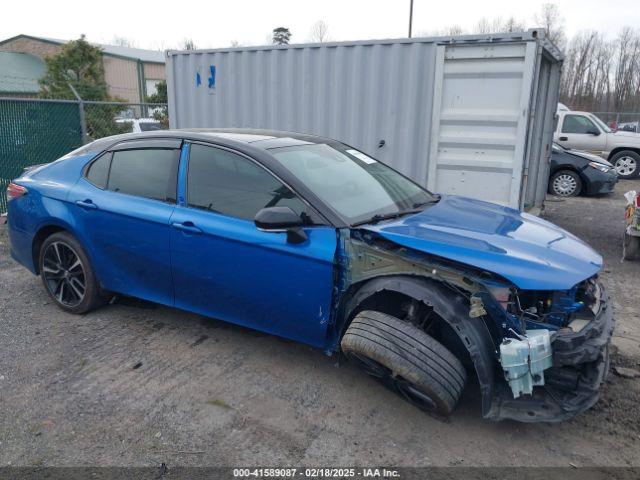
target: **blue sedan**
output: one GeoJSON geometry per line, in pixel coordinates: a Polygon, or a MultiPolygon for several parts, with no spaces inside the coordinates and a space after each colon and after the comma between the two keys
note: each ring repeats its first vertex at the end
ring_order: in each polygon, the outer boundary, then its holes
{"type": "Polygon", "coordinates": [[[340,353],[383,384],[420,409],[439,415],[451,414],[471,375],[479,384],[484,418],[529,421],[560,421],[593,406],[608,368],[608,348],[614,324],[611,303],[597,277],[603,258],[575,236],[539,218],[501,206],[467,198],[434,194],[361,151],[331,139],[286,132],[239,130],[184,130],[121,135],[97,140],[52,163],[30,169],[8,186],[8,218],[12,257],[41,278],[49,295],[61,309],[80,315],[107,303],[114,294],[133,296],[268,332],[321,348],[329,354],[340,353]]]}

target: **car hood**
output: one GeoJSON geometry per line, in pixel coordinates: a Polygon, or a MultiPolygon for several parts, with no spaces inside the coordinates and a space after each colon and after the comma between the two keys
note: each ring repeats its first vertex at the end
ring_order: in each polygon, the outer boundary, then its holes
{"type": "Polygon", "coordinates": [[[623,143],[630,145],[634,145],[635,146],[640,145],[640,133],[624,131],[617,131],[609,135],[613,135],[614,139],[616,145],[624,146],[623,143]]]}
{"type": "Polygon", "coordinates": [[[602,268],[602,257],[585,243],[573,235],[551,223],[529,214],[494,204],[463,197],[443,195],[438,203],[419,213],[390,221],[360,226],[399,245],[479,268],[502,276],[521,289],[542,290],[568,290],[581,281],[597,273],[602,268]]]}

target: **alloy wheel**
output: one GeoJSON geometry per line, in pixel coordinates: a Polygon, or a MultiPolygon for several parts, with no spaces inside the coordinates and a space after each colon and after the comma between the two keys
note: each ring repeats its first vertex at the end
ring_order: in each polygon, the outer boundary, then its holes
{"type": "Polygon", "coordinates": [[[625,176],[626,177],[631,175],[635,172],[637,168],[637,164],[636,160],[632,157],[628,156],[624,156],[616,159],[615,169],[617,173],[621,176],[625,176]]]}
{"type": "Polygon", "coordinates": [[[572,176],[568,174],[562,174],[557,176],[554,180],[553,185],[553,189],[556,194],[562,196],[570,196],[575,193],[577,187],[577,183],[576,179],[572,176]]]}
{"type": "Polygon", "coordinates": [[[84,266],[76,251],[69,245],[60,241],[49,244],[44,252],[43,259],[42,274],[46,285],[52,296],[61,304],[67,307],[74,307],[80,304],[84,299],[86,292],[86,282],[84,266]]]}

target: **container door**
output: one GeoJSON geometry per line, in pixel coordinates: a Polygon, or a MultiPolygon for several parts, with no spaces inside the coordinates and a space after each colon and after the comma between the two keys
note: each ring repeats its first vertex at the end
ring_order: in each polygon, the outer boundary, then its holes
{"type": "Polygon", "coordinates": [[[427,184],[429,189],[436,192],[474,197],[519,209],[530,112],[531,96],[537,44],[532,42],[496,44],[439,46],[436,59],[430,157],[427,184]]]}

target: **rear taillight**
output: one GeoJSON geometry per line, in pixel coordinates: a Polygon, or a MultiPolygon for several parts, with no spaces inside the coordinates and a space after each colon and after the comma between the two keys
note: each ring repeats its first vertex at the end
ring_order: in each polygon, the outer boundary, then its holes
{"type": "Polygon", "coordinates": [[[639,193],[636,197],[635,202],[637,208],[640,208],[640,195],[639,193]]]}
{"type": "Polygon", "coordinates": [[[14,183],[9,183],[8,187],[7,188],[7,200],[10,201],[14,199],[18,198],[26,194],[27,194],[27,190],[24,186],[18,185],[14,183]]]}

